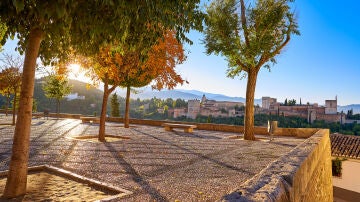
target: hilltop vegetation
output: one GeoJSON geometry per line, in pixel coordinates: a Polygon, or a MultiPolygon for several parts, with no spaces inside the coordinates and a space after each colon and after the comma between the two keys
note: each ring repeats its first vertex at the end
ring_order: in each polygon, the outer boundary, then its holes
{"type": "MultiPolygon", "coordinates": [[[[70,113],[77,114],[92,115],[95,113],[99,114],[101,107],[103,92],[95,87],[89,86],[85,83],[80,81],[74,80],[69,80],[69,84],[72,88],[71,93],[78,93],[79,96],[85,96],[84,100],[79,99],[69,100],[65,99],[61,100],[61,106],[60,113],[70,113]]],[[[35,82],[34,94],[34,98],[37,104],[37,111],[41,112],[48,108],[52,112],[56,112],[56,105],[55,100],[49,99],[45,96],[42,86],[44,79],[37,79],[35,82]]]]}

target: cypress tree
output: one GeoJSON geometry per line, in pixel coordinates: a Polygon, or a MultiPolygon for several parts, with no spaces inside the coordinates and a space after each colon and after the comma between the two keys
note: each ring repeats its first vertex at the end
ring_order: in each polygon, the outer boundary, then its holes
{"type": "Polygon", "coordinates": [[[119,109],[120,105],[117,94],[116,93],[112,95],[111,100],[111,116],[114,117],[118,117],[120,116],[120,112],[119,109]]]}

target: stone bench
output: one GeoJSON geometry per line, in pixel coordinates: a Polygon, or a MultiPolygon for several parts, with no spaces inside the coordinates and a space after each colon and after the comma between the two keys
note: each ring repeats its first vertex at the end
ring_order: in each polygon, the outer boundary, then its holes
{"type": "Polygon", "coordinates": [[[180,124],[168,123],[164,123],[161,125],[165,127],[165,131],[172,131],[173,128],[183,128],[184,130],[184,132],[191,133],[193,132],[193,129],[197,127],[196,125],[180,124]]]}
{"type": "Polygon", "coordinates": [[[82,121],[82,123],[100,123],[100,118],[96,117],[80,117],[80,118],[82,121]]]}

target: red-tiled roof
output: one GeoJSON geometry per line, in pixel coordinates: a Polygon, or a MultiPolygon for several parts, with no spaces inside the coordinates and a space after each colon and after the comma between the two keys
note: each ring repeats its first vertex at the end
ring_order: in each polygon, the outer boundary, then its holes
{"type": "Polygon", "coordinates": [[[360,159],[360,136],[346,135],[335,133],[330,135],[332,156],[347,157],[347,158],[360,159]]]}

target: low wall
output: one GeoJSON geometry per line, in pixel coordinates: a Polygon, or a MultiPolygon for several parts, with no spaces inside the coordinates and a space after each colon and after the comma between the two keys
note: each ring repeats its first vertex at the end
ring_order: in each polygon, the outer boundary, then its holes
{"type": "MultiPolygon", "coordinates": [[[[164,123],[174,123],[189,124],[196,125],[197,129],[201,130],[220,131],[227,132],[244,133],[244,126],[220,124],[204,123],[186,122],[167,121],[161,120],[139,119],[131,119],[128,121],[132,124],[138,124],[156,126],[160,126],[164,123]]],[[[320,129],[312,128],[278,128],[274,131],[274,135],[283,136],[292,136],[296,137],[307,138],[311,136],[316,133],[320,129]]],[[[268,135],[267,127],[254,127],[255,134],[262,135],[268,135]]],[[[113,117],[109,117],[105,120],[112,122],[123,122],[124,120],[123,118],[113,117]]]]}
{"type": "Polygon", "coordinates": [[[312,136],[296,147],[288,153],[272,163],[258,174],[240,186],[240,188],[223,197],[221,201],[329,201],[333,202],[332,172],[331,167],[331,149],[328,129],[321,129],[312,136]]]}
{"type": "MultiPolygon", "coordinates": [[[[130,124],[135,124],[155,126],[160,126],[164,123],[174,123],[189,124],[196,125],[198,130],[221,131],[225,132],[244,133],[244,126],[233,125],[221,124],[203,123],[187,122],[182,122],[163,120],[139,119],[129,119],[130,124]]],[[[274,135],[283,136],[291,136],[303,138],[307,138],[313,135],[314,133],[320,129],[308,128],[278,128],[274,131],[274,135]]],[[[58,118],[65,118],[80,119],[81,114],[70,114],[60,113],[58,118]]],[[[268,135],[267,127],[254,127],[255,134],[262,135],[268,135]]],[[[118,117],[107,117],[105,121],[112,122],[118,122],[123,123],[125,119],[118,117]]],[[[58,117],[57,113],[50,113],[48,117],[58,117]]],[[[43,113],[33,113],[33,116],[43,116],[43,113]]]]}
{"type": "Polygon", "coordinates": [[[35,112],[37,113],[33,113],[32,116],[36,117],[46,117],[65,118],[76,119],[80,119],[81,116],[84,116],[80,114],[74,114],[62,113],[56,114],[58,113],[50,113],[46,116],[44,116],[44,113],[42,112],[35,112]]]}

